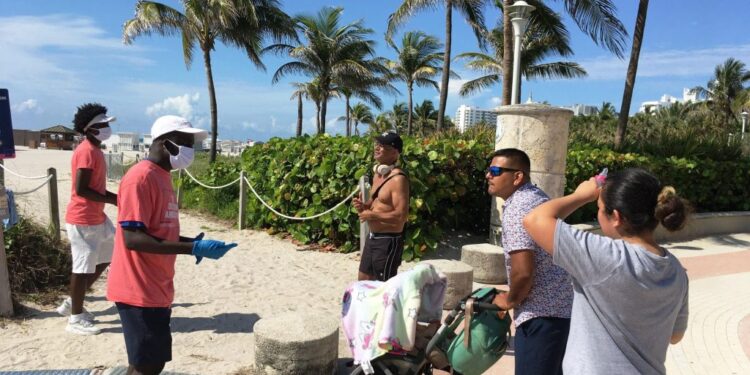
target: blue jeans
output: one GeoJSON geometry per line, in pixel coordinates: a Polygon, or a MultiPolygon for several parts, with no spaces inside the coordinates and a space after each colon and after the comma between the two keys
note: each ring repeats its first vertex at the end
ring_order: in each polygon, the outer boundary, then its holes
{"type": "Polygon", "coordinates": [[[541,317],[531,319],[523,323],[516,329],[514,345],[515,365],[515,375],[561,375],[563,359],[570,327],[570,319],[560,318],[541,317]]]}

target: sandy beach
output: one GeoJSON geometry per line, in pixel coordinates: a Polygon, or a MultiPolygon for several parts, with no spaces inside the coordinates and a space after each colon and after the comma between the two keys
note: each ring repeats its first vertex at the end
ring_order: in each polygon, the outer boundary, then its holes
{"type": "MultiPolygon", "coordinates": [[[[305,314],[311,310],[322,311],[336,318],[340,315],[340,299],[347,284],[356,279],[358,260],[356,253],[346,254],[305,251],[292,243],[259,231],[249,230],[238,231],[235,226],[182,211],[180,215],[182,235],[191,236],[205,231],[207,238],[238,242],[239,246],[219,261],[205,260],[196,266],[193,257],[181,256],[176,262],[175,297],[172,319],[173,343],[173,361],[168,363],[164,370],[195,374],[228,374],[253,364],[253,325],[260,319],[289,311],[305,314]]],[[[98,324],[104,331],[99,335],[84,337],[65,332],[66,319],[56,314],[53,306],[38,306],[26,303],[32,313],[20,320],[10,321],[0,329],[0,370],[16,370],[111,367],[128,365],[117,310],[105,297],[106,278],[102,277],[88,295],[84,306],[96,315],[98,324]]],[[[5,167],[27,176],[44,175],[49,167],[57,168],[61,223],[63,223],[71,188],[70,163],[71,151],[20,149],[17,158],[6,160],[5,167]]],[[[48,222],[48,195],[46,187],[32,194],[19,197],[18,206],[20,211],[44,223],[48,222]]],[[[26,180],[6,173],[6,186],[17,191],[28,190],[39,185],[40,180],[26,180]]],[[[339,356],[345,358],[351,355],[340,335],[339,356]]],[[[108,205],[105,212],[115,222],[116,208],[108,205]]],[[[447,251],[457,254],[455,246],[441,246],[441,254],[447,251]]],[[[117,184],[109,181],[108,188],[116,192],[117,184]]]]}

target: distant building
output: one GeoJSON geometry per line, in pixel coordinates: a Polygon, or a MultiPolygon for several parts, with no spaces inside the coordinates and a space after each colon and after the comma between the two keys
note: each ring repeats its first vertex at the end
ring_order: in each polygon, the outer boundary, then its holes
{"type": "Polygon", "coordinates": [[[140,134],[133,132],[120,132],[115,134],[114,134],[108,139],[102,142],[102,143],[109,151],[117,153],[127,151],[143,151],[144,149],[140,141],[140,134]]]}
{"type": "Polygon", "coordinates": [[[575,104],[569,107],[565,107],[573,111],[574,116],[589,116],[597,114],[599,112],[599,108],[595,106],[591,105],[579,104],[575,104]]]}
{"type": "Polygon", "coordinates": [[[659,100],[653,101],[647,101],[643,102],[639,108],[638,113],[654,113],[663,108],[667,108],[676,103],[682,103],[699,102],[697,95],[692,89],[684,88],[683,91],[682,100],[672,96],[666,94],[662,96],[659,100]]]}
{"type": "Polygon", "coordinates": [[[40,131],[27,130],[23,129],[13,129],[13,137],[15,146],[26,146],[33,149],[38,147],[41,141],[41,136],[40,131]]]}
{"type": "Polygon", "coordinates": [[[498,112],[494,110],[485,110],[465,105],[461,105],[457,110],[454,120],[455,126],[461,133],[465,132],[468,128],[483,122],[494,126],[496,123],[498,112]]]}
{"type": "Polygon", "coordinates": [[[74,130],[62,125],[57,125],[52,127],[40,130],[40,147],[45,148],[52,149],[73,150],[78,143],[77,132],[74,130]]]}

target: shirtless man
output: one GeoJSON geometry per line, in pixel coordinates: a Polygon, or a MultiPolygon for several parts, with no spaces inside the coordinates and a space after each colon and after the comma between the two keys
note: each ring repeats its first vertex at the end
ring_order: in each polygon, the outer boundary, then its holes
{"type": "Polygon", "coordinates": [[[403,141],[396,132],[387,132],[375,138],[374,157],[378,164],[373,168],[374,176],[370,201],[362,202],[361,196],[353,199],[353,204],[359,213],[360,221],[366,221],[370,229],[370,235],[366,240],[360,263],[358,280],[374,280],[385,281],[396,275],[401,262],[404,243],[404,227],[408,217],[409,201],[409,183],[408,176],[396,165],[403,147],[403,141]]]}

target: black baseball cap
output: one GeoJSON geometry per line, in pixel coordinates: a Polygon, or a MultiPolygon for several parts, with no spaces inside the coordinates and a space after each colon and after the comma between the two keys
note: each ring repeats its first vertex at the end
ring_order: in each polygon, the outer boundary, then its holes
{"type": "Polygon", "coordinates": [[[378,143],[382,145],[386,145],[394,147],[401,154],[403,147],[403,142],[400,136],[395,132],[391,131],[387,131],[376,137],[375,138],[378,143]]]}

